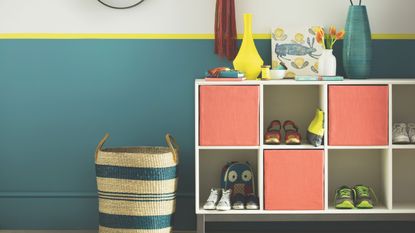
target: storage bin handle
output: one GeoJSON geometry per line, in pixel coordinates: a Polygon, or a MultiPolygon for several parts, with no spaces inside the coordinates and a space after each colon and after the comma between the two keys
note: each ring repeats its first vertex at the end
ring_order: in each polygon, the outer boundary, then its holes
{"type": "Polygon", "coordinates": [[[172,154],[173,152],[174,160],[177,164],[178,162],[178,155],[179,147],[177,143],[176,142],[175,138],[168,133],[167,133],[165,137],[166,139],[167,144],[171,150],[172,154]]]}
{"type": "Polygon", "coordinates": [[[97,160],[99,151],[101,150],[104,144],[108,138],[109,137],[109,133],[106,133],[104,137],[101,139],[96,148],[95,155],[95,160],[97,160]]]}

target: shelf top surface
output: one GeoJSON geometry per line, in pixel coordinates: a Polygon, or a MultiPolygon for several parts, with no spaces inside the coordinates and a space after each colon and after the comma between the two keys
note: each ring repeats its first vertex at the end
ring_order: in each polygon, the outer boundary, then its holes
{"type": "Polygon", "coordinates": [[[279,214],[291,215],[306,214],[350,214],[354,215],[359,214],[407,214],[412,213],[410,214],[415,214],[415,209],[411,206],[406,208],[402,208],[398,207],[393,209],[388,209],[384,206],[380,206],[373,209],[361,209],[341,210],[330,207],[325,210],[232,210],[226,211],[208,210],[204,210],[201,208],[195,211],[197,214],[216,215],[243,215],[252,214],[256,215],[263,214],[274,214],[272,215],[279,214]]]}
{"type": "Polygon", "coordinates": [[[203,146],[197,145],[195,149],[203,150],[226,149],[239,149],[256,150],[260,149],[269,150],[273,150],[296,149],[303,149],[318,150],[322,150],[327,149],[331,150],[360,149],[375,149],[379,150],[392,148],[393,149],[415,149],[415,145],[396,145],[388,146],[390,145],[378,146],[330,146],[323,145],[316,147],[312,145],[306,144],[302,144],[300,145],[271,145],[249,146],[203,146]]]}
{"type": "Polygon", "coordinates": [[[207,81],[203,79],[196,79],[195,82],[196,85],[323,85],[327,84],[334,85],[369,85],[378,84],[376,85],[385,84],[415,84],[415,78],[397,79],[389,78],[391,79],[346,79],[342,81],[297,81],[292,79],[274,80],[265,81],[261,80],[256,80],[234,81],[207,81]]]}

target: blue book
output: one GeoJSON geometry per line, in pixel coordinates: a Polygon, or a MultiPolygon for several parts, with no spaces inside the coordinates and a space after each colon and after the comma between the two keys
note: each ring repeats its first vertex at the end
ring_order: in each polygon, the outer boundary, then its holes
{"type": "Polygon", "coordinates": [[[219,77],[230,78],[243,78],[245,76],[244,73],[238,71],[232,70],[228,71],[221,71],[219,77]]]}
{"type": "Polygon", "coordinates": [[[295,80],[298,81],[343,81],[344,79],[344,77],[342,76],[321,76],[303,75],[297,75],[296,77],[295,75],[295,80]]]}
{"type": "MultiPolygon", "coordinates": [[[[244,73],[238,71],[232,70],[228,70],[230,71],[221,71],[219,74],[218,78],[241,78],[245,77],[244,73]]],[[[207,72],[205,73],[206,77],[214,77],[212,76],[207,72]]]]}

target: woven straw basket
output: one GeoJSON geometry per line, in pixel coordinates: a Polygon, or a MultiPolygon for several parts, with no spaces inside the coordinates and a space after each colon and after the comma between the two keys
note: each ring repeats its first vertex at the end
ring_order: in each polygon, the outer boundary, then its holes
{"type": "Polygon", "coordinates": [[[176,168],[178,164],[178,147],[174,139],[167,133],[166,140],[169,147],[150,147],[102,148],[109,135],[107,133],[104,138],[100,141],[97,147],[95,160],[99,203],[99,233],[167,233],[171,232],[172,215],[175,211],[175,195],[177,188],[177,183],[176,168]]]}

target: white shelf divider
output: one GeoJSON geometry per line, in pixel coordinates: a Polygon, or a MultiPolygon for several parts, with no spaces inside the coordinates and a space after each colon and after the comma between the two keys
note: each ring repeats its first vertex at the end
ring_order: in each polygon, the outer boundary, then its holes
{"type": "Polygon", "coordinates": [[[335,149],[341,150],[345,150],[350,149],[348,150],[363,149],[372,149],[376,150],[383,149],[387,149],[390,147],[387,145],[383,146],[328,146],[327,148],[330,150],[337,150],[335,149]]]}
{"type": "Polygon", "coordinates": [[[256,150],[260,148],[260,146],[199,146],[198,149],[203,150],[239,150],[243,149],[248,150],[256,150]]]}
{"type": "Polygon", "coordinates": [[[390,210],[394,209],[393,208],[393,151],[392,147],[393,115],[393,87],[390,83],[388,86],[389,90],[389,112],[388,110],[389,115],[388,117],[389,121],[388,123],[389,135],[388,139],[389,145],[388,150],[387,148],[386,153],[384,156],[383,167],[384,165],[384,176],[383,180],[385,183],[385,195],[386,195],[385,199],[386,207],[390,210]]]}
{"type": "MultiPolygon", "coordinates": [[[[415,149],[415,144],[392,144],[391,147],[393,149],[408,149],[412,150],[415,149]]],[[[414,120],[415,122],[415,119],[414,120]]]]}
{"type": "MultiPolygon", "coordinates": [[[[200,202],[199,198],[200,198],[199,192],[200,188],[200,182],[199,161],[199,131],[199,87],[200,87],[196,82],[195,87],[195,138],[195,205],[196,211],[198,211],[200,202]]],[[[198,216],[198,232],[199,230],[200,219],[203,219],[203,225],[204,223],[204,217],[202,216],[198,216]]],[[[204,225],[203,227],[203,232],[204,230],[204,225]]]]}
{"type": "Polygon", "coordinates": [[[383,179],[382,179],[384,183],[383,185],[385,195],[384,200],[385,200],[386,208],[390,210],[393,209],[393,178],[392,180],[393,172],[393,164],[392,149],[390,148],[386,150],[382,150],[383,154],[382,155],[383,159],[382,163],[383,169],[383,179]]]}
{"type": "Polygon", "coordinates": [[[328,111],[329,106],[328,97],[328,85],[324,85],[322,91],[322,98],[321,96],[322,102],[322,109],[324,112],[324,131],[325,129],[324,136],[324,140],[323,144],[324,152],[324,196],[325,210],[328,210],[329,206],[329,183],[328,168],[329,164],[328,157],[328,146],[327,148],[328,142],[328,116],[329,118],[328,111]]]}
{"type": "Polygon", "coordinates": [[[264,128],[266,127],[264,124],[264,86],[262,85],[260,85],[259,89],[260,93],[259,104],[259,129],[260,135],[259,144],[260,146],[264,145],[264,136],[265,132],[264,128]]]}
{"type": "Polygon", "coordinates": [[[258,150],[258,172],[257,177],[258,183],[257,187],[258,187],[257,193],[259,200],[260,209],[262,212],[265,208],[264,203],[265,194],[264,196],[264,162],[263,164],[264,158],[263,153],[263,149],[259,149],[261,150],[258,150]]]}
{"type": "Polygon", "coordinates": [[[290,150],[288,149],[301,150],[305,149],[314,150],[324,150],[325,147],[323,146],[316,147],[312,145],[308,144],[294,145],[287,145],[283,144],[277,145],[266,145],[268,144],[262,146],[262,148],[266,150],[286,150],[284,149],[290,150]]]}
{"type": "Polygon", "coordinates": [[[259,144],[261,145],[259,150],[258,151],[258,170],[257,175],[258,179],[258,190],[257,194],[259,199],[260,210],[264,210],[265,209],[264,202],[265,195],[264,194],[264,159],[263,152],[264,133],[265,135],[264,128],[264,86],[260,84],[259,90],[260,88],[260,97],[259,101],[260,101],[259,105],[260,109],[259,114],[259,124],[260,140],[259,144]]]}

